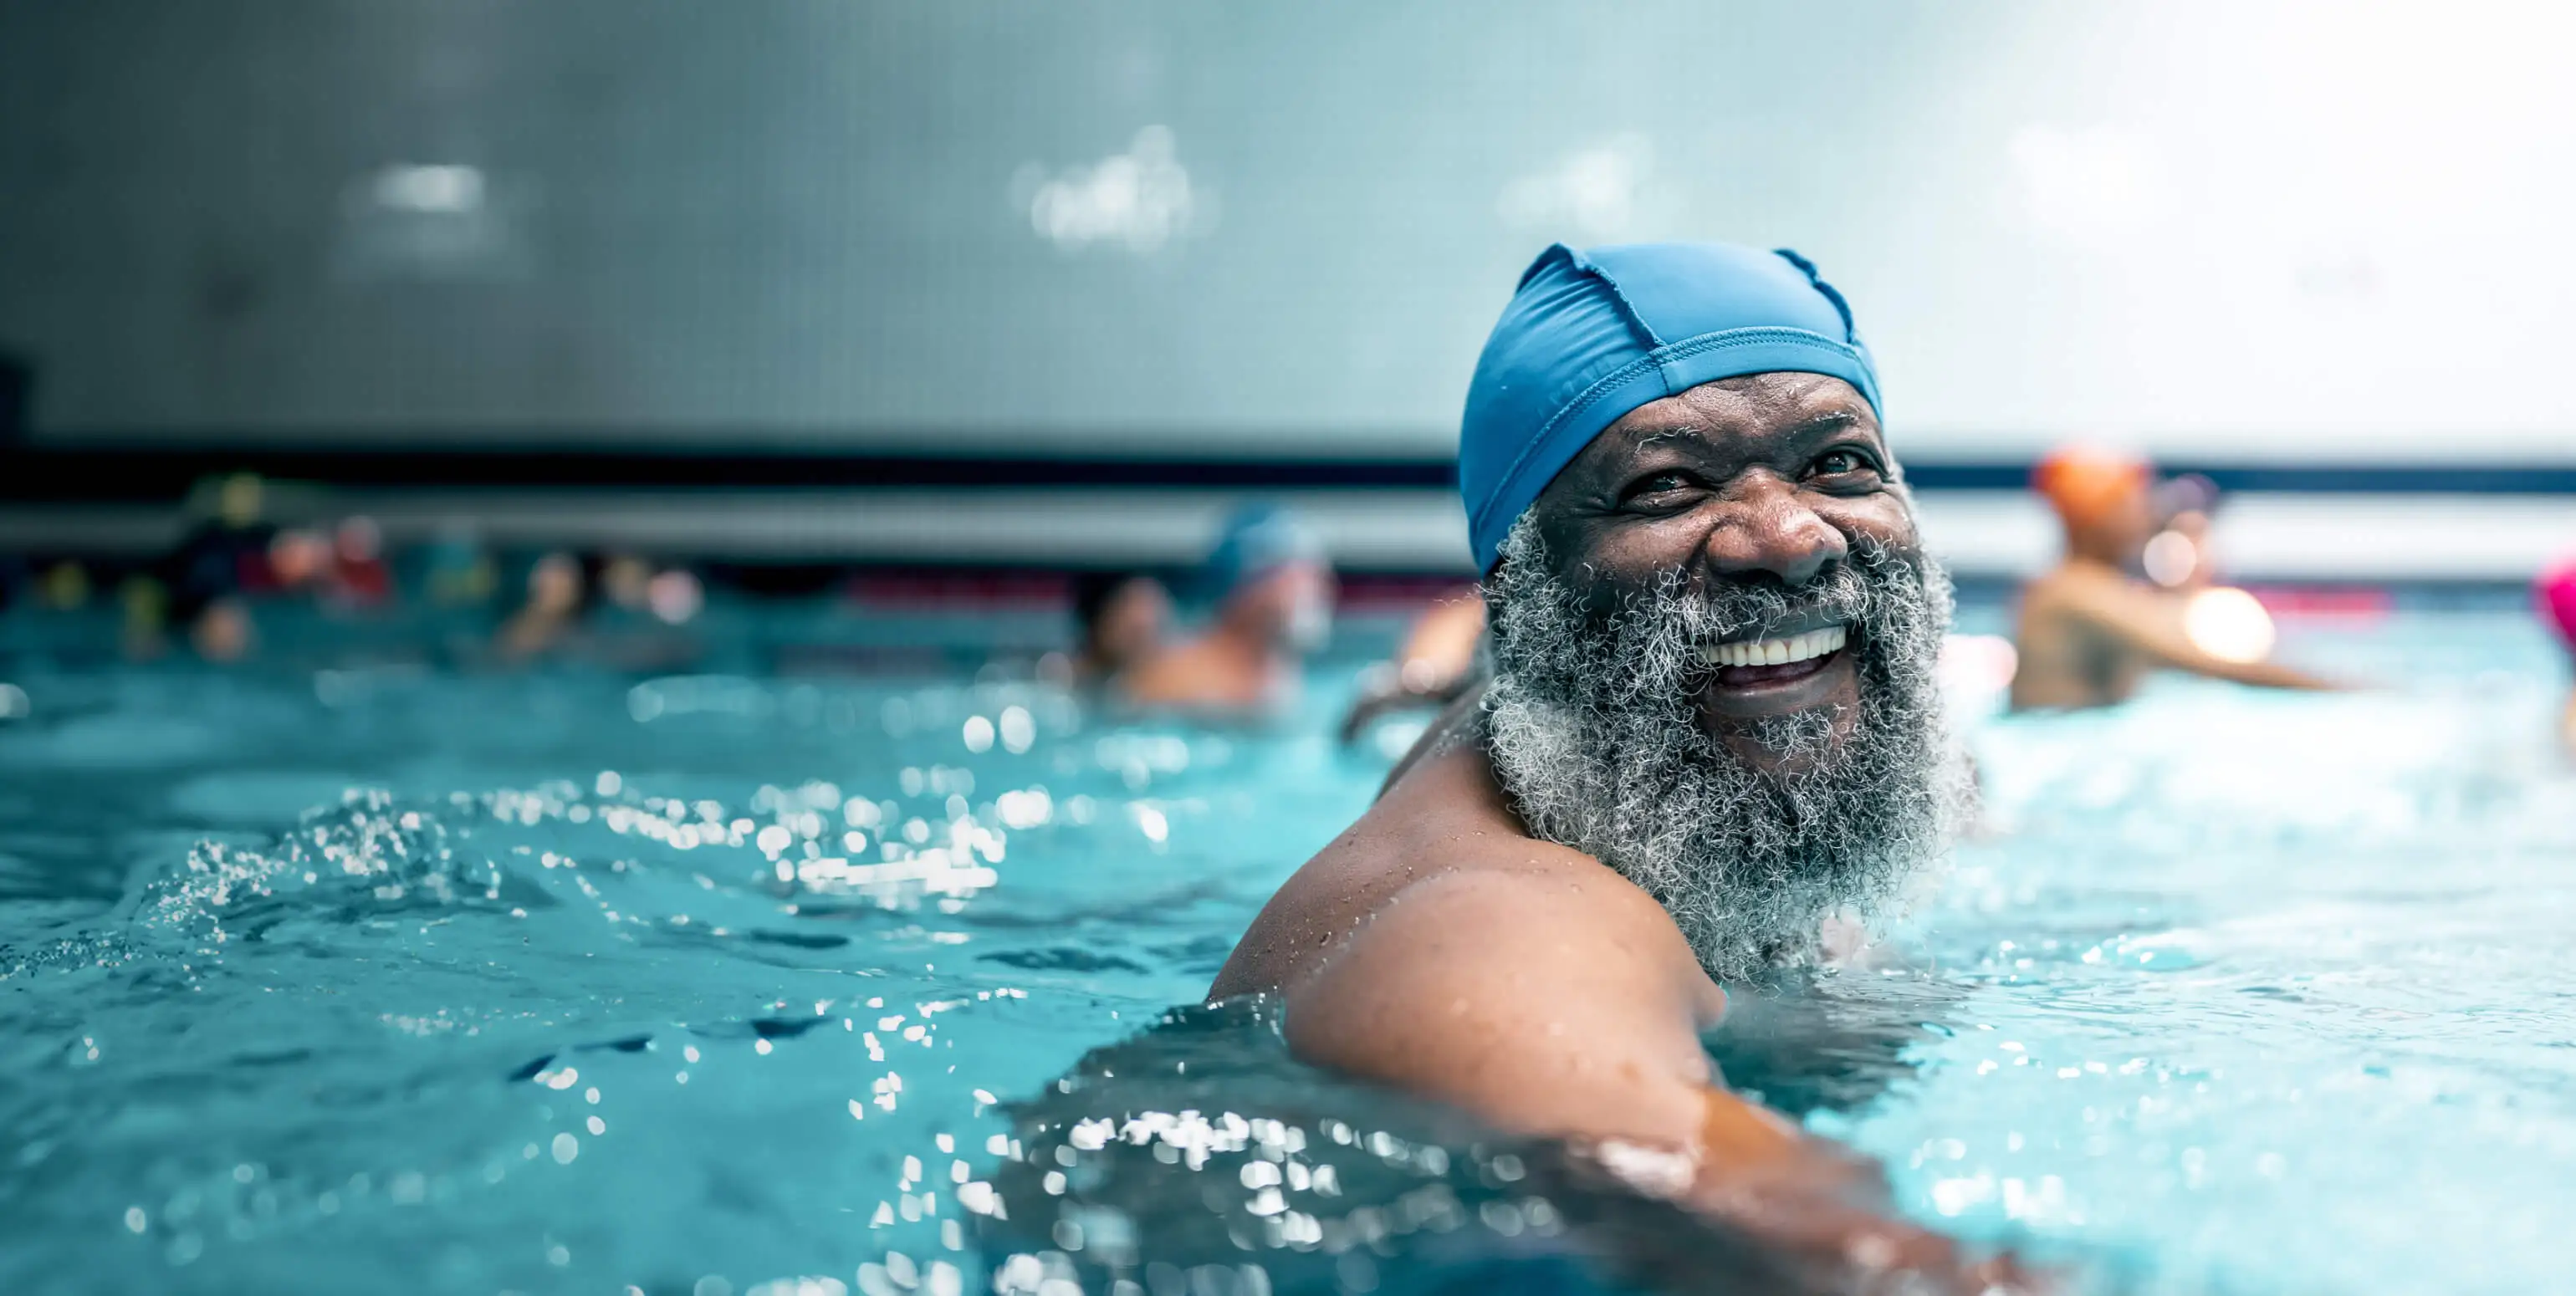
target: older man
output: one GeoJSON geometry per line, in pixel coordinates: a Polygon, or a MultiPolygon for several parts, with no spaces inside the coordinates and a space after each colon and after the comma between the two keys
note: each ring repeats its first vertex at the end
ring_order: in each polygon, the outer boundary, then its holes
{"type": "Polygon", "coordinates": [[[1727,1005],[1719,981],[1814,952],[1829,917],[1891,900],[1942,840],[1958,798],[1936,707],[1935,662],[1951,606],[1945,576],[1920,550],[1909,496],[1882,434],[1875,369],[1842,298],[1799,256],[1707,243],[1548,250],[1529,268],[1485,348],[1466,403],[1459,476],[1491,617],[1494,679],[1437,723],[1371,810],[1280,888],[1219,973],[1211,997],[1278,991],[1292,1049],[1309,1060],[1456,1103],[1512,1130],[1567,1137],[1634,1183],[1725,1217],[1829,1264],[1866,1271],[1931,1270],[1975,1288],[2003,1274],[1964,1269],[1941,1240],[1879,1215],[1853,1162],[1724,1089],[1699,1042],[1727,1005]]]}

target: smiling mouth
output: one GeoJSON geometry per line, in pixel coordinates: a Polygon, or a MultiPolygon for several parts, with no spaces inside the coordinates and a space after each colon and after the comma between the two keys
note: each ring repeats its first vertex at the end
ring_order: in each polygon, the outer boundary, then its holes
{"type": "Polygon", "coordinates": [[[1848,641],[1848,627],[1832,626],[1775,638],[1750,639],[1700,647],[1699,654],[1702,664],[1715,668],[1715,682],[1722,687],[1743,688],[1802,679],[1823,669],[1844,649],[1848,641]]]}

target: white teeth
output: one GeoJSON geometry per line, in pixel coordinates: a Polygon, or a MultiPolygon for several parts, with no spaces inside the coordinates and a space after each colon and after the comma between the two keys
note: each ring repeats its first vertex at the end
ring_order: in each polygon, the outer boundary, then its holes
{"type": "Polygon", "coordinates": [[[1848,636],[1846,627],[1837,626],[1780,638],[1740,641],[1702,647],[1699,651],[1703,664],[1719,666],[1783,665],[1826,655],[1846,647],[1848,636]]]}

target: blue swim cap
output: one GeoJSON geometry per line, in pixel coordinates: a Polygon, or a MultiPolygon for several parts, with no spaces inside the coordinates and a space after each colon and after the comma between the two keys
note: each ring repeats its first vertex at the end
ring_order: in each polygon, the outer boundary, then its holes
{"type": "Polygon", "coordinates": [[[1584,252],[1552,245],[1528,268],[1483,350],[1467,397],[1459,453],[1459,482],[1479,569],[1491,571],[1504,535],[1559,471],[1605,428],[1639,406],[1718,379],[1772,371],[1817,372],[1850,382],[1883,418],[1873,362],[1854,329],[1848,305],[1801,255],[1716,243],[1668,243],[1603,247],[1584,252]]]}
{"type": "Polygon", "coordinates": [[[1218,542],[1200,568],[1197,583],[1203,595],[1212,602],[1221,601],[1241,586],[1293,562],[1325,563],[1327,554],[1320,536],[1296,512],[1274,505],[1259,502],[1241,507],[1224,522],[1218,542]]]}

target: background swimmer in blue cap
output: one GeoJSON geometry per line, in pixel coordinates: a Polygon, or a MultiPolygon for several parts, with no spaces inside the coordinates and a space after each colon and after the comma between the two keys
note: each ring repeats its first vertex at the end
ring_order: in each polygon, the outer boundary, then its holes
{"type": "Polygon", "coordinates": [[[1942,732],[1935,665],[1951,607],[1945,575],[1921,550],[1910,499],[1882,431],[1875,370],[1843,300],[1798,256],[1708,243],[1549,250],[1530,267],[1486,346],[1468,395],[1460,452],[1461,491],[1490,609],[1493,680],[1435,724],[1372,809],[1283,886],[1241,940],[1210,994],[1280,993],[1289,1045],[1303,1058],[1464,1106],[1514,1131],[1560,1136],[1635,1186],[1737,1224],[1814,1268],[1818,1287],[1916,1288],[1981,1291],[2022,1281],[2010,1259],[1969,1261],[1947,1240],[1890,1217],[1855,1160],[1725,1089],[1699,1038],[1726,1010],[1720,981],[1817,954],[1827,917],[1896,900],[1952,827],[1962,798],[1942,732]]]}
{"type": "Polygon", "coordinates": [[[1132,664],[1115,685],[1122,698],[1139,705],[1234,713],[1272,712],[1292,702],[1301,683],[1301,657],[1322,647],[1330,635],[1336,584],[1320,538],[1305,522],[1287,509],[1255,504],[1233,514],[1201,570],[1198,583],[1217,609],[1211,625],[1197,637],[1159,649],[1132,664]]]}

